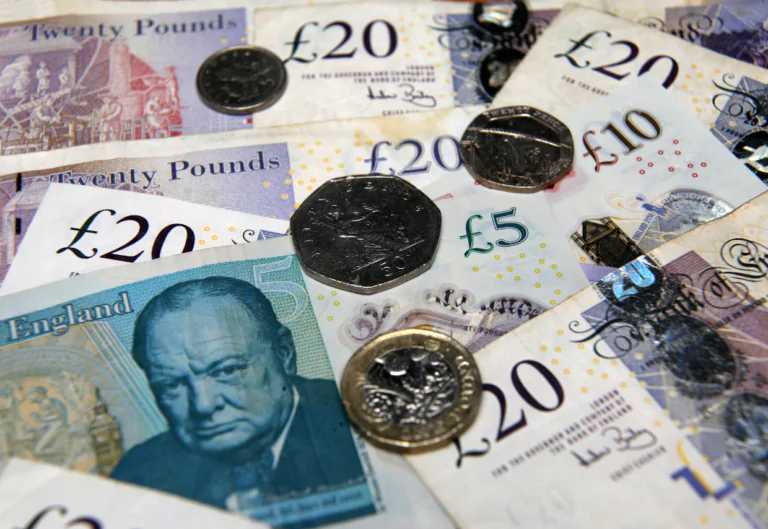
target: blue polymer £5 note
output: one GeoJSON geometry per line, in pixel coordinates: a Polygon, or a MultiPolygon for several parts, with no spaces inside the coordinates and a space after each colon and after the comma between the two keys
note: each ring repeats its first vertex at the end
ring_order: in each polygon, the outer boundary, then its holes
{"type": "Polygon", "coordinates": [[[0,449],[3,457],[21,457],[111,477],[124,482],[156,489],[255,518],[280,527],[310,527],[376,513],[371,483],[375,481],[363,461],[345,417],[329,360],[296,258],[290,255],[209,265],[112,288],[5,319],[0,330],[0,398],[0,449]]]}

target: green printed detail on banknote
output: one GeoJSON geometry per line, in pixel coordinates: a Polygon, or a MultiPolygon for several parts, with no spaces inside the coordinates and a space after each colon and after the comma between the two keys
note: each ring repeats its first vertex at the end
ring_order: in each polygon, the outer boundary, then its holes
{"type": "Polygon", "coordinates": [[[345,418],[321,336],[295,256],[216,264],[179,272],[82,297],[41,310],[6,319],[0,332],[5,368],[2,383],[6,418],[4,455],[35,459],[156,489],[240,513],[279,526],[308,526],[375,513],[368,481],[345,418]]]}

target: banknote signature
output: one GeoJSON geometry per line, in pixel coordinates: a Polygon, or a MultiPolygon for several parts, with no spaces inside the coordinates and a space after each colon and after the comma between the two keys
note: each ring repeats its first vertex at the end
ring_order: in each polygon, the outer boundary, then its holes
{"type": "MultiPolygon", "coordinates": [[[[613,449],[617,452],[634,451],[645,450],[656,445],[658,441],[656,436],[646,428],[636,429],[630,427],[622,429],[615,426],[610,426],[602,429],[601,436],[608,439],[614,444],[613,449]]],[[[596,463],[611,454],[612,450],[611,446],[605,446],[598,450],[589,449],[581,453],[572,450],[571,453],[577,460],[581,466],[588,467],[596,463]]]]}
{"type": "Polygon", "coordinates": [[[433,108],[437,106],[437,102],[435,97],[426,93],[422,90],[417,90],[411,83],[401,83],[398,88],[401,88],[400,92],[388,93],[381,89],[375,92],[372,87],[368,86],[368,98],[372,100],[376,100],[399,99],[405,102],[424,108],[433,108]]]}

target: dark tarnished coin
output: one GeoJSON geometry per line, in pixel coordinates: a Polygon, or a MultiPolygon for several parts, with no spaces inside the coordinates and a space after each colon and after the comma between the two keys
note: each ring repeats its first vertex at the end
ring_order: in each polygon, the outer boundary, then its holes
{"type": "Polygon", "coordinates": [[[285,68],[278,56],[266,49],[253,46],[237,46],[218,51],[206,59],[200,67],[197,74],[197,90],[202,101],[209,107],[219,112],[230,114],[250,114],[266,109],[280,99],[287,85],[287,76],[285,68]]]}
{"type": "Polygon", "coordinates": [[[508,192],[527,193],[539,191],[554,184],[567,174],[573,163],[573,140],[569,129],[561,122],[549,114],[528,106],[518,106],[490,110],[482,113],[472,121],[463,134],[460,147],[461,157],[471,175],[479,182],[488,187],[508,192]]]}
{"type": "Polygon", "coordinates": [[[290,227],[294,245],[300,261],[307,275],[325,284],[360,294],[371,294],[395,287],[425,272],[433,262],[440,234],[441,214],[436,205],[418,189],[398,176],[370,175],[339,177],[326,182],[307,198],[291,218],[290,227]]]}
{"type": "Polygon", "coordinates": [[[739,159],[754,173],[765,183],[768,184],[768,130],[758,130],[744,136],[733,148],[733,154],[739,159]]]}
{"type": "Polygon", "coordinates": [[[482,390],[482,383],[479,371],[473,357],[460,343],[441,333],[419,329],[406,329],[383,334],[356,351],[345,368],[341,383],[341,394],[348,416],[366,438],[383,447],[407,451],[439,447],[468,429],[478,414],[482,390]]]}
{"type": "Polygon", "coordinates": [[[524,52],[516,49],[508,48],[501,48],[492,51],[485,56],[480,65],[479,73],[481,85],[491,100],[497,94],[525,56],[524,52]]]}
{"type": "Polygon", "coordinates": [[[476,3],[473,9],[473,20],[482,29],[494,35],[499,36],[507,35],[511,34],[518,35],[524,30],[527,25],[529,17],[529,13],[526,5],[524,1],[509,1],[507,2],[498,2],[476,3]]]}

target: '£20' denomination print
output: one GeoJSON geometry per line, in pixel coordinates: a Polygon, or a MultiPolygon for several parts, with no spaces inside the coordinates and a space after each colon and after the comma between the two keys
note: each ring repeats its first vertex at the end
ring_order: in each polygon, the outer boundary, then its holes
{"type": "Polygon", "coordinates": [[[554,15],[554,11],[528,12],[522,4],[512,3],[512,17],[522,18],[519,27],[492,29],[482,22],[482,10],[494,8],[475,4],[448,2],[417,3],[368,3],[365,10],[338,8],[300,7],[277,10],[257,9],[254,16],[254,43],[271,50],[283,59],[290,79],[286,92],[275,106],[254,116],[254,124],[270,126],[343,118],[389,115],[489,102],[514,68],[537,39],[554,15]],[[313,93],[311,100],[306,100],[305,93],[313,93]]]}

